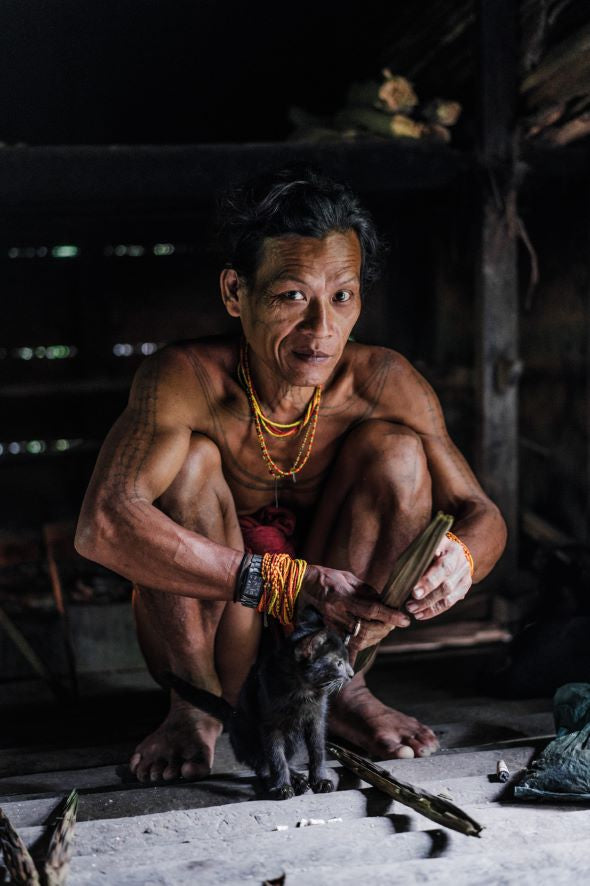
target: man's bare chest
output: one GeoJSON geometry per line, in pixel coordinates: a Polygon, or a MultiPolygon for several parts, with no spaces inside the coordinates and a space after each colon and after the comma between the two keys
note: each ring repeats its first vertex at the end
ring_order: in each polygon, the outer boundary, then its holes
{"type": "Polygon", "coordinates": [[[223,369],[216,359],[200,359],[195,354],[192,361],[200,390],[205,396],[193,429],[207,435],[219,447],[224,475],[232,493],[239,513],[250,513],[280,498],[281,503],[306,508],[314,505],[320,495],[323,484],[336,459],[340,445],[350,430],[359,423],[375,417],[382,389],[388,374],[389,358],[384,355],[368,373],[355,373],[351,364],[340,373],[323,393],[314,437],[307,436],[308,427],[288,438],[279,438],[266,433],[261,443],[246,395],[233,370],[228,375],[229,361],[223,369]],[[269,465],[278,467],[289,476],[276,478],[274,469],[269,471],[269,465]]]}
{"type": "Polygon", "coordinates": [[[239,513],[248,513],[279,500],[281,504],[292,506],[296,509],[312,507],[319,497],[323,483],[336,458],[341,442],[360,415],[359,409],[320,413],[314,435],[306,434],[307,427],[291,437],[281,439],[265,433],[263,438],[265,454],[252,417],[245,413],[237,414],[233,411],[220,407],[213,412],[207,434],[219,447],[224,475],[232,493],[239,513]],[[276,468],[288,475],[276,478],[276,468]],[[269,471],[269,462],[274,472],[269,471]]]}

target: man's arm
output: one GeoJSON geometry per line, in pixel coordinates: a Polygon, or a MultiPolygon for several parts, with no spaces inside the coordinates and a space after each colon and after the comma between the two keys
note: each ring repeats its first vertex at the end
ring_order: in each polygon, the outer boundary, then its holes
{"type": "Polygon", "coordinates": [[[464,597],[472,583],[482,580],[491,570],[504,550],[506,539],[506,526],[497,506],[487,497],[463,456],[449,437],[438,398],[426,380],[400,354],[392,354],[389,372],[375,416],[404,424],[416,432],[422,441],[432,481],[433,508],[453,515],[455,519],[453,531],[470,550],[474,563],[474,574],[471,578],[467,559],[461,546],[455,541],[445,539],[434,561],[413,591],[414,601],[407,606],[417,618],[426,619],[439,614],[464,597]]]}
{"type": "Polygon", "coordinates": [[[236,576],[243,555],[181,527],[152,504],[168,487],[179,471],[187,455],[192,431],[198,417],[201,394],[188,360],[179,350],[170,348],[145,360],[134,379],[127,408],[115,424],[103,444],[82,508],[76,533],[75,546],[79,553],[140,584],[184,595],[209,599],[230,600],[233,596],[236,576]]]}

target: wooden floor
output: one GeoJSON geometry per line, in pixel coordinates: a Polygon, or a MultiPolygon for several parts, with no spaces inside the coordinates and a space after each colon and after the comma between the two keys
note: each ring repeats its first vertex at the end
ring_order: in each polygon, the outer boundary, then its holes
{"type": "Polygon", "coordinates": [[[516,803],[511,798],[511,785],[501,785],[492,778],[498,758],[505,759],[515,779],[553,728],[550,700],[498,701],[475,694],[473,684],[479,661],[465,653],[449,659],[433,656],[423,662],[380,662],[371,679],[377,694],[429,723],[439,735],[442,750],[430,759],[389,761],[383,765],[399,778],[447,796],[486,827],[481,838],[466,837],[438,826],[356,780],[333,764],[339,783],[336,793],[325,795],[309,794],[282,802],[257,799],[251,773],[239,770],[223,735],[213,775],[202,783],[144,787],[125,779],[124,765],[132,748],[161,718],[166,701],[143,672],[129,672],[84,679],[80,704],[58,708],[42,686],[30,683],[0,684],[0,724],[3,749],[0,760],[0,804],[29,846],[40,840],[56,806],[73,786],[81,794],[69,883],[113,886],[262,883],[285,873],[288,886],[432,883],[473,884],[522,883],[570,883],[590,868],[590,810],[573,806],[562,807],[516,803]],[[305,818],[324,822],[302,828],[305,818]]]}

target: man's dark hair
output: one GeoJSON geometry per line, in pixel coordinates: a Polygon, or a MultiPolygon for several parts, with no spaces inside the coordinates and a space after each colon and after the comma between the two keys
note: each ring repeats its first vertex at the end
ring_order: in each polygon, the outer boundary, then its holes
{"type": "Polygon", "coordinates": [[[286,235],[298,235],[321,239],[331,232],[355,231],[359,239],[362,253],[361,284],[365,290],[380,274],[385,247],[378,234],[372,217],[349,188],[308,167],[300,168],[285,168],[232,188],[221,197],[218,209],[218,231],[228,266],[232,267],[248,281],[253,281],[260,260],[261,248],[265,238],[286,235]]]}

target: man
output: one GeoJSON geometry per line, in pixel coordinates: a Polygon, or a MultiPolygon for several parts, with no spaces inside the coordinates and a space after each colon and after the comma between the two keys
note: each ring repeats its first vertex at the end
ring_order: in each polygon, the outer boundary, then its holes
{"type": "MultiPolygon", "coordinates": [[[[298,603],[313,602],[328,624],[352,635],[352,652],[376,643],[394,629],[441,614],[465,596],[472,582],[469,551],[475,564],[474,582],[485,577],[506,544],[504,522],[448,436],[438,400],[425,380],[397,352],[348,340],[360,313],[363,290],[376,272],[379,242],[370,216],[346,188],[312,172],[295,177],[285,171],[233,192],[225,202],[228,262],[220,277],[221,295],[228,313],[241,322],[241,335],[184,342],[167,347],[144,362],[134,379],[128,406],[105,440],[81,513],[76,542],[77,550],[135,582],[134,607],[140,641],[149,669],[157,681],[169,670],[233,702],[257,653],[261,629],[260,613],[237,602],[245,540],[255,553],[286,551],[308,561],[298,603]],[[446,538],[402,613],[381,605],[378,597],[398,556],[429,521],[434,507],[456,515],[456,538],[446,538]]],[[[210,772],[220,722],[183,702],[172,691],[169,712],[163,724],[138,746],[129,764],[140,781],[200,777],[210,772]]],[[[427,755],[438,747],[431,729],[377,701],[359,673],[335,700],[331,715],[331,732],[380,757],[427,755]]]]}

